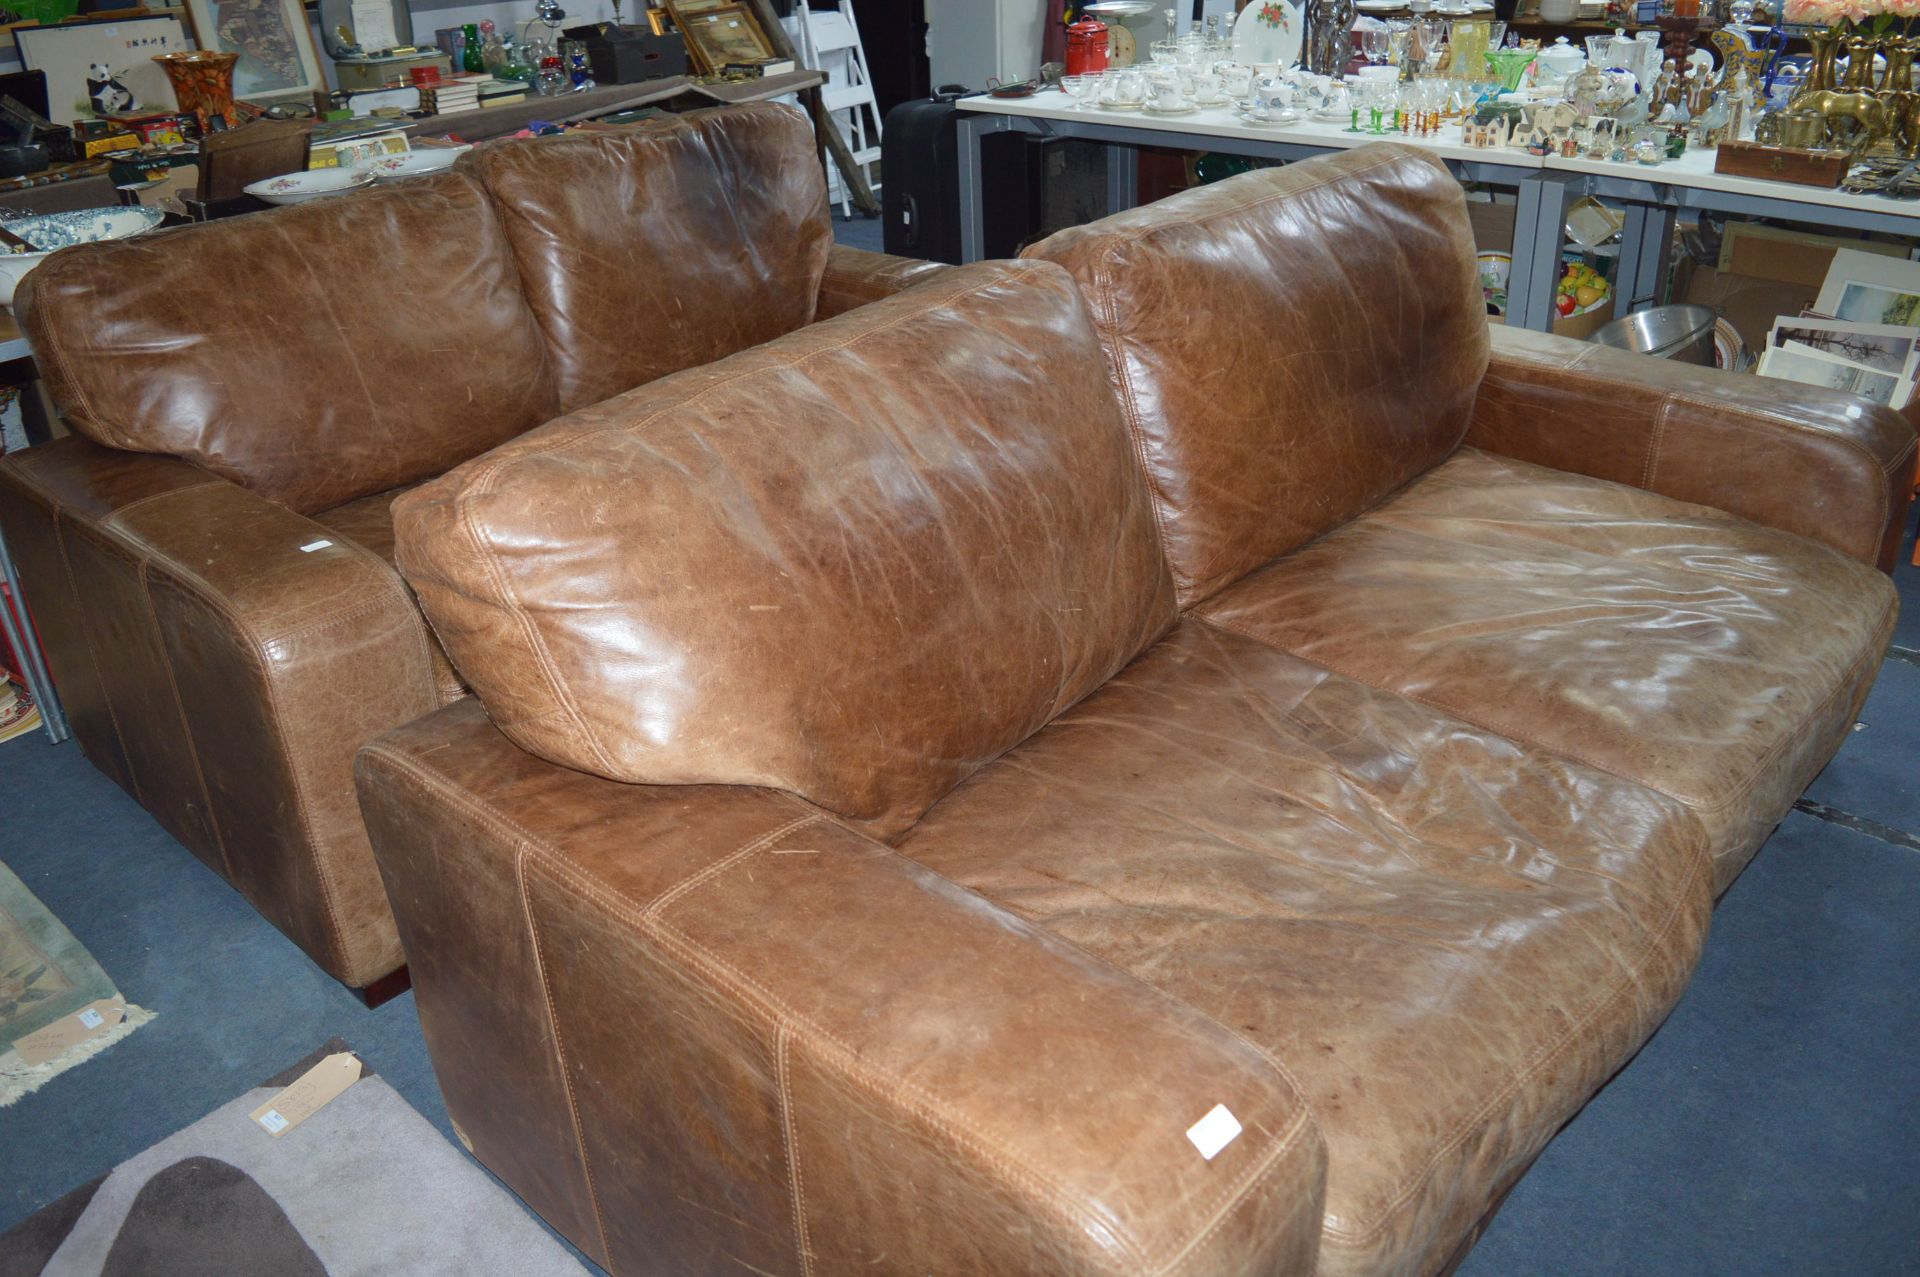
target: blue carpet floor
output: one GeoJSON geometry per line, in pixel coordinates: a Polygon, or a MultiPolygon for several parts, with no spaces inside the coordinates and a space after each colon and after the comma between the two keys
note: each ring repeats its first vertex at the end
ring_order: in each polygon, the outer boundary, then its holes
{"type": "MultiPolygon", "coordinates": [[[[1684,1000],[1652,1042],[1557,1139],[1517,1188],[1461,1271],[1467,1277],[1906,1275],[1920,1272],[1920,1024],[1915,990],[1920,958],[1920,814],[1914,763],[1920,755],[1920,656],[1905,650],[1888,662],[1857,730],[1802,805],[1781,827],[1716,911],[1703,963],[1684,1000]]],[[[50,747],[38,735],[0,745],[0,856],[87,946],[129,999],[160,1013],[155,1022],[0,1114],[0,1231],[338,1035],[347,1040],[423,1114],[451,1135],[425,1052],[411,993],[370,1012],[308,961],[69,745],[50,747]]],[[[1920,646],[1920,573],[1903,565],[1898,575],[1908,612],[1898,642],[1920,646]]]]}

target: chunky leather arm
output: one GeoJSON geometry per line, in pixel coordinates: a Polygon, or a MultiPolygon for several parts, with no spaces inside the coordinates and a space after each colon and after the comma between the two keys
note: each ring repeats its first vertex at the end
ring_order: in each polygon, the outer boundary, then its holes
{"type": "Polygon", "coordinates": [[[889,296],[952,269],[945,264],[866,251],[836,244],[830,249],[825,272],[821,282],[815,320],[826,319],[889,296]]]}
{"type": "Polygon", "coordinates": [[[1848,395],[1771,379],[1680,364],[1526,330],[1492,326],[1492,357],[1465,443],[1554,468],[1633,485],[1684,501],[1707,505],[1829,544],[1848,555],[1891,569],[1914,482],[1915,430],[1901,415],[1848,395]]]}
{"type": "Polygon", "coordinates": [[[302,516],[183,461],[109,449],[71,437],[0,460],[0,514],[48,649],[49,663],[85,752],[325,968],[348,985],[367,986],[404,962],[351,789],[351,757],[361,743],[438,705],[423,619],[391,566],[302,516]]]}
{"type": "Polygon", "coordinates": [[[1280,1067],[1223,1027],[782,793],[734,787],[625,785],[548,764],[512,746],[471,699],[387,735],[359,755],[361,799],[409,956],[422,1021],[449,1109],[476,1154],[580,1247],[614,1272],[958,1274],[1278,1274],[1311,1272],[1320,1232],[1324,1147],[1310,1112],[1280,1067]],[[1225,1105],[1244,1130],[1208,1161],[1185,1133],[1216,1105],[1225,1105]]]}

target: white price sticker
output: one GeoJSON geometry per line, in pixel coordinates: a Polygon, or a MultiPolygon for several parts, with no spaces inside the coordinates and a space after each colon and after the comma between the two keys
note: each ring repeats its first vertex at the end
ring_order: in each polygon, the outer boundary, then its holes
{"type": "Polygon", "coordinates": [[[301,552],[306,553],[311,553],[321,549],[329,547],[334,543],[330,540],[323,539],[311,542],[300,547],[301,552]]]}
{"type": "Polygon", "coordinates": [[[90,1007],[80,1012],[77,1017],[81,1025],[88,1029],[94,1029],[100,1027],[104,1022],[104,1018],[99,1011],[90,1007]]]}
{"type": "Polygon", "coordinates": [[[1222,1104],[1218,1104],[1186,1131],[1187,1137],[1206,1160],[1211,1161],[1228,1145],[1242,1133],[1242,1126],[1230,1111],[1222,1104]]]}
{"type": "Polygon", "coordinates": [[[259,1116],[257,1120],[270,1134],[278,1134],[291,1124],[277,1110],[269,1109],[259,1116]]]}

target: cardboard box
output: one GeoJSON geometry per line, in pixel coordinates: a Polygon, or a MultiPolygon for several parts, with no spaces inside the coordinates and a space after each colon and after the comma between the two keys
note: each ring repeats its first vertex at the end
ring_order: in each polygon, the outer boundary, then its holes
{"type": "Polygon", "coordinates": [[[1764,350],[1767,337],[1779,315],[1794,316],[1814,301],[1819,291],[1818,282],[1809,285],[1721,272],[1713,267],[1701,266],[1694,271],[1682,300],[1714,308],[1728,319],[1751,352],[1764,350]]]}
{"type": "Polygon", "coordinates": [[[1837,250],[1844,248],[1905,259],[1909,250],[1907,244],[1854,237],[1843,238],[1743,222],[1729,222],[1723,237],[1717,271],[1723,274],[1811,287],[1817,293],[1837,250]]]}
{"type": "Polygon", "coordinates": [[[1512,203],[1470,201],[1467,206],[1477,249],[1482,252],[1497,251],[1510,253],[1512,249],[1517,207],[1512,203]]]}

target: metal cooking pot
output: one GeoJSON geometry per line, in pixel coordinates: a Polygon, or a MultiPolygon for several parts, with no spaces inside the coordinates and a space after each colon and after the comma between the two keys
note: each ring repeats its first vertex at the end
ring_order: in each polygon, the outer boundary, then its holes
{"type": "Polygon", "coordinates": [[[1634,312],[1606,324],[1592,334],[1590,341],[1637,353],[1710,367],[1715,365],[1713,337],[1717,314],[1713,309],[1700,305],[1676,304],[1655,307],[1634,312]]]}

